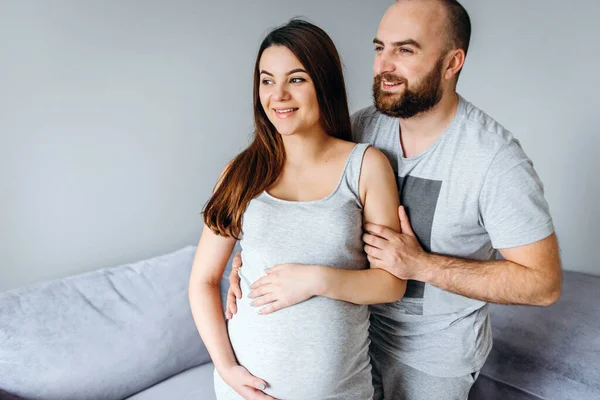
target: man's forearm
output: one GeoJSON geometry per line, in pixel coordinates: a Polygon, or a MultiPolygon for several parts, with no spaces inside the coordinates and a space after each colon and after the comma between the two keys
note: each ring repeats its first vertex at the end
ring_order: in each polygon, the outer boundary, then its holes
{"type": "Polygon", "coordinates": [[[433,254],[428,256],[423,268],[417,273],[416,280],[426,282],[447,291],[459,294],[463,296],[488,302],[507,304],[548,305],[556,301],[560,292],[560,287],[556,288],[556,278],[547,274],[510,261],[478,261],[438,255],[433,254]]]}
{"type": "Polygon", "coordinates": [[[319,291],[318,295],[357,304],[367,305],[372,304],[387,303],[395,301],[399,299],[403,296],[406,289],[406,282],[398,279],[386,271],[380,269],[350,270],[322,266],[321,269],[324,284],[319,291]]]}

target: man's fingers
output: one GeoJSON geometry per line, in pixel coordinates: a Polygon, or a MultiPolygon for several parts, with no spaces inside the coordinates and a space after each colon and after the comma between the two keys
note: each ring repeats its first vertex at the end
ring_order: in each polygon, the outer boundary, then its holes
{"type": "Polygon", "coordinates": [[[238,276],[238,280],[235,283],[231,284],[230,288],[234,294],[237,299],[241,299],[242,295],[241,289],[240,286],[240,281],[238,276]]]}
{"type": "Polygon", "coordinates": [[[237,305],[236,298],[234,294],[231,290],[228,291],[227,300],[227,304],[226,311],[227,309],[226,315],[228,314],[231,316],[227,319],[232,319],[233,314],[237,313],[237,305]]]}
{"type": "Polygon", "coordinates": [[[377,248],[382,249],[384,248],[387,242],[386,240],[382,239],[383,238],[368,233],[364,233],[362,238],[364,243],[368,244],[373,247],[377,248]]]}
{"type": "Polygon", "coordinates": [[[229,275],[230,288],[238,299],[241,299],[242,295],[240,284],[239,270],[242,266],[241,252],[236,253],[232,262],[232,269],[229,275]]]}
{"type": "Polygon", "coordinates": [[[231,305],[230,310],[232,314],[236,314],[237,312],[237,303],[236,299],[233,299],[231,305]]]}
{"type": "Polygon", "coordinates": [[[231,319],[233,315],[232,316],[231,307],[231,301],[232,293],[233,292],[229,291],[227,297],[226,305],[225,310],[225,316],[227,320],[231,319]]]}
{"type": "Polygon", "coordinates": [[[405,234],[412,236],[415,236],[411,226],[405,209],[404,206],[399,206],[398,211],[400,222],[401,227],[401,231],[404,235],[405,234]]]}
{"type": "Polygon", "coordinates": [[[236,253],[232,262],[232,269],[237,271],[239,269],[242,267],[242,263],[241,254],[239,251],[238,253],[236,253]]]}
{"type": "Polygon", "coordinates": [[[397,233],[397,232],[384,226],[371,223],[366,223],[364,226],[364,230],[372,235],[388,240],[392,240],[397,233]]]}
{"type": "Polygon", "coordinates": [[[373,247],[367,244],[364,245],[364,250],[366,254],[377,258],[382,258],[384,254],[383,250],[373,247]]]}
{"type": "Polygon", "coordinates": [[[240,278],[238,274],[239,267],[238,269],[234,269],[232,265],[232,269],[229,275],[230,290],[232,290],[235,295],[239,300],[242,296],[240,285],[240,278]]]}
{"type": "Polygon", "coordinates": [[[264,295],[256,298],[252,303],[252,305],[256,307],[271,303],[275,301],[277,301],[276,300],[275,296],[271,293],[264,295]]]}
{"type": "Polygon", "coordinates": [[[367,256],[367,257],[371,267],[374,268],[381,268],[381,260],[375,257],[368,255],[367,256]]]}

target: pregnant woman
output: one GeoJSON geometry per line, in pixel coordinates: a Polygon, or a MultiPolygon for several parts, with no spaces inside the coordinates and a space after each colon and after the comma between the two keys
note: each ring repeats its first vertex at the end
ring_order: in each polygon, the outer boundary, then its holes
{"type": "Polygon", "coordinates": [[[363,249],[362,226],[365,221],[381,224],[398,231],[398,195],[393,171],[386,157],[379,151],[366,145],[350,142],[350,121],[341,63],[333,42],[323,30],[302,20],[293,20],[287,24],[270,32],[260,46],[254,70],[254,106],[255,134],[251,145],[226,166],[204,211],[204,229],[199,242],[190,277],[189,298],[195,323],[215,365],[215,390],[218,399],[365,400],[373,397],[368,335],[369,315],[366,304],[392,302],[403,296],[406,284],[383,270],[371,269],[363,249]],[[252,283],[265,275],[274,265],[295,263],[298,274],[298,284],[319,286],[322,275],[314,272],[327,269],[328,279],[339,279],[345,293],[352,293],[353,299],[314,297],[272,314],[262,314],[249,297],[252,283]],[[226,324],[220,300],[219,284],[228,259],[238,238],[243,250],[242,293],[237,314],[226,324]]]}

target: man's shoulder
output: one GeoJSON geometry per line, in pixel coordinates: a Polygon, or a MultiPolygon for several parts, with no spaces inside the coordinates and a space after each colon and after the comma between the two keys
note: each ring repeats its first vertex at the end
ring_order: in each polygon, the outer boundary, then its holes
{"type": "Polygon", "coordinates": [[[369,106],[362,108],[355,112],[351,115],[352,123],[357,122],[366,118],[373,118],[380,114],[374,105],[369,105],[369,106]]]}
{"type": "Polygon", "coordinates": [[[506,150],[512,148],[517,149],[521,148],[520,142],[510,131],[484,111],[463,98],[462,100],[463,104],[462,117],[459,128],[464,139],[473,146],[478,147],[480,151],[489,152],[492,156],[501,150],[506,150]]]}
{"type": "Polygon", "coordinates": [[[352,136],[356,142],[372,142],[373,137],[378,131],[377,127],[381,125],[382,122],[388,122],[394,119],[383,114],[377,110],[375,106],[371,105],[361,109],[353,113],[351,117],[352,127],[352,136]]]}

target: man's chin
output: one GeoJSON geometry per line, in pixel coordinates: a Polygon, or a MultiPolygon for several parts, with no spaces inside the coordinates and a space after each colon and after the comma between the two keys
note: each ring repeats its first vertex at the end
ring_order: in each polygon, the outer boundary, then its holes
{"type": "Polygon", "coordinates": [[[379,101],[375,103],[375,105],[376,109],[381,112],[387,115],[394,116],[396,113],[396,102],[390,101],[379,101]]]}

